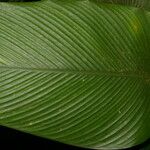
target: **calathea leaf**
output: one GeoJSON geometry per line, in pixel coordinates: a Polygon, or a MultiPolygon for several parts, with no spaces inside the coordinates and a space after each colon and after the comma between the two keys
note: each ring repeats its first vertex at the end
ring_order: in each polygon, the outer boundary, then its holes
{"type": "Polygon", "coordinates": [[[108,4],[100,1],[74,0],[46,0],[44,1],[25,3],[0,3],[0,124],[12,128],[54,140],[74,145],[96,149],[114,149],[130,147],[141,143],[150,137],[150,43],[150,14],[146,9],[113,4],[108,4]]]}
{"type": "Polygon", "coordinates": [[[97,0],[100,2],[108,3],[112,4],[116,4],[123,5],[132,6],[143,9],[150,10],[150,1],[148,0],[97,0]]]}

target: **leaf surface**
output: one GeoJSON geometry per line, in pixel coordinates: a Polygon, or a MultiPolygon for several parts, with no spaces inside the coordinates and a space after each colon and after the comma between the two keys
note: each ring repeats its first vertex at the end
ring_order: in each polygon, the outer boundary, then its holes
{"type": "Polygon", "coordinates": [[[56,0],[44,0],[46,1],[27,3],[0,3],[0,124],[26,132],[47,138],[74,145],[96,149],[102,148],[104,149],[125,148],[140,144],[150,137],[150,43],[150,14],[146,9],[113,4],[109,4],[100,2],[83,0],[68,0],[64,1],[56,0]]]}
{"type": "Polygon", "coordinates": [[[139,8],[148,10],[149,12],[150,8],[150,1],[148,0],[97,0],[97,1],[105,3],[115,4],[122,5],[131,6],[139,8]]]}

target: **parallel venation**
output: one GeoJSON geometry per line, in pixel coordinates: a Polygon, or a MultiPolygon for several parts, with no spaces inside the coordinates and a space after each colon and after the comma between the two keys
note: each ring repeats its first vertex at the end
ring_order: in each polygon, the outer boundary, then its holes
{"type": "Polygon", "coordinates": [[[55,140],[83,147],[108,149],[111,148],[122,148],[134,146],[146,140],[150,135],[150,66],[150,29],[150,17],[148,12],[141,9],[110,4],[100,3],[96,3],[93,1],[85,1],[81,0],[75,1],[67,1],[49,0],[47,1],[32,3],[9,4],[5,3],[0,4],[0,104],[0,124],[6,126],[55,140]]]}

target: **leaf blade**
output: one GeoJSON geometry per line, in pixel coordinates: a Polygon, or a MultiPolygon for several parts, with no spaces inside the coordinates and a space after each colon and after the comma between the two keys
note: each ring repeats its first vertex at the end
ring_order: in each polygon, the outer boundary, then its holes
{"type": "MultiPolygon", "coordinates": [[[[45,1],[41,3],[31,4],[23,4],[16,6],[14,10],[1,10],[0,34],[0,83],[1,88],[0,93],[0,123],[4,125],[45,137],[80,146],[95,148],[120,148],[129,147],[141,143],[149,137],[149,109],[150,105],[149,100],[149,72],[150,74],[149,61],[150,56],[149,49],[149,26],[147,12],[136,10],[131,8],[112,5],[112,8],[105,4],[100,6],[92,2],[82,1],[73,2],[45,1]]],[[[11,8],[15,5],[7,5],[11,8]]]]}

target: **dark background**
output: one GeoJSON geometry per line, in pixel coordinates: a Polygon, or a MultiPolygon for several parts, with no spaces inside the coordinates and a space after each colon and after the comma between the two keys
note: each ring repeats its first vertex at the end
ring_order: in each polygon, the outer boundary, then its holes
{"type": "MultiPolygon", "coordinates": [[[[8,146],[10,150],[10,146],[12,150],[24,150],[22,149],[29,150],[34,148],[36,149],[38,148],[40,150],[56,150],[54,149],[63,150],[89,150],[87,149],[80,148],[72,146],[71,146],[57,142],[42,138],[32,135],[25,133],[24,133],[11,129],[1,126],[0,127],[0,150],[6,150],[8,146]]],[[[149,143],[150,143],[150,138],[149,140],[142,144],[129,149],[126,150],[143,150],[143,147],[149,143]]]]}

